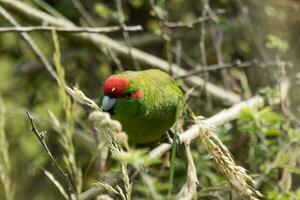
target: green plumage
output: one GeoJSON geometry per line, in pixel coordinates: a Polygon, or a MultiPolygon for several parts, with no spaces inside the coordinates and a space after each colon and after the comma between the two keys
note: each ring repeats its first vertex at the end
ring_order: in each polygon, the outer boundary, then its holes
{"type": "Polygon", "coordinates": [[[152,142],[161,138],[161,136],[165,134],[168,129],[172,127],[183,111],[184,105],[184,99],[182,91],[177,85],[176,81],[167,74],[159,70],[151,69],[152,70],[138,71],[139,72],[129,71],[123,72],[117,75],[127,79],[129,83],[127,90],[134,92],[138,90],[142,91],[143,96],[140,100],[125,98],[117,99],[114,109],[114,113],[111,117],[121,122],[124,131],[128,134],[130,143],[138,144],[152,142]]]}

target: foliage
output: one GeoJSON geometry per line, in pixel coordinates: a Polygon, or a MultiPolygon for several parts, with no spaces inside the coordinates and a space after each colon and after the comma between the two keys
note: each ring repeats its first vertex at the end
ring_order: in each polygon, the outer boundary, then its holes
{"type": "Polygon", "coordinates": [[[240,130],[240,134],[248,138],[248,146],[246,151],[247,159],[243,161],[248,165],[250,170],[257,173],[260,177],[257,179],[257,183],[262,187],[266,186],[267,196],[271,199],[282,198],[293,199],[296,193],[288,192],[291,188],[290,181],[296,180],[296,176],[292,176],[299,174],[299,169],[295,165],[295,155],[299,149],[299,130],[295,130],[284,116],[275,112],[270,107],[266,107],[259,111],[255,109],[251,110],[247,109],[243,111],[239,120],[238,121],[238,129],[240,130]],[[280,197],[276,197],[277,193],[280,197]]]}

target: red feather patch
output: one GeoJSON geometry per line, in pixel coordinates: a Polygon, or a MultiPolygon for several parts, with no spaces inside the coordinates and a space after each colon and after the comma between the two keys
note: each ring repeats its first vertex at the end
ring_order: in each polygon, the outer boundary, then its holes
{"type": "Polygon", "coordinates": [[[105,81],[103,89],[104,89],[104,94],[111,97],[117,98],[121,98],[126,97],[125,90],[128,86],[128,81],[124,78],[117,75],[112,75],[105,81]]]}
{"type": "Polygon", "coordinates": [[[138,90],[132,94],[131,98],[136,99],[137,99],[137,100],[142,98],[143,96],[143,94],[141,90],[138,90]]]}

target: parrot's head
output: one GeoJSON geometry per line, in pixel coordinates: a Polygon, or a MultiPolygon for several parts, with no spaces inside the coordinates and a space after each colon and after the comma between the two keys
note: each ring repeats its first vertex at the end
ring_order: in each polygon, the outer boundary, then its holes
{"type": "Polygon", "coordinates": [[[113,117],[120,118],[136,117],[141,112],[142,108],[142,102],[144,95],[141,87],[132,80],[128,79],[130,78],[123,74],[119,74],[115,75],[112,75],[106,79],[104,83],[103,88],[104,95],[102,99],[102,106],[103,110],[109,112],[113,117]]]}

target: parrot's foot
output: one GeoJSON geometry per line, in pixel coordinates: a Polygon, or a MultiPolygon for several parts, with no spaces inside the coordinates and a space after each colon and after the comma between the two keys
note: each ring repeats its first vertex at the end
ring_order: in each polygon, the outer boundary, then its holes
{"type": "Polygon", "coordinates": [[[168,143],[173,144],[173,140],[175,139],[176,150],[177,154],[181,151],[178,150],[181,148],[180,139],[178,135],[179,134],[177,134],[173,131],[175,130],[169,129],[166,133],[163,138],[163,142],[164,141],[168,143]]]}

